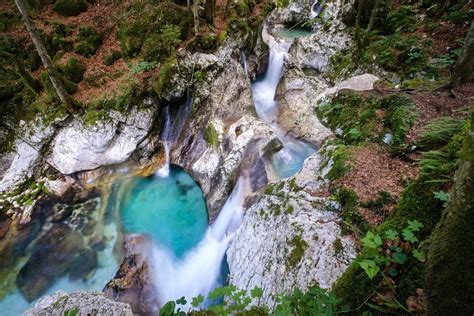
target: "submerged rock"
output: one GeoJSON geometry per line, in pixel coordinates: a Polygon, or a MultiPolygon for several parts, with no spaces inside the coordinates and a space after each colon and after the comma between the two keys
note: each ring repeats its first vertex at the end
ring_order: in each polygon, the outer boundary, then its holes
{"type": "Polygon", "coordinates": [[[95,292],[77,291],[69,294],[63,291],[58,291],[53,294],[43,297],[35,305],[35,307],[26,311],[22,316],[38,316],[53,315],[55,316],[66,315],[66,313],[82,316],[132,316],[133,314],[129,304],[113,301],[106,297],[103,293],[95,292]]]}
{"type": "Polygon", "coordinates": [[[82,249],[84,241],[82,236],[79,232],[73,231],[67,224],[56,224],[49,232],[41,237],[35,244],[35,249],[26,263],[19,272],[16,281],[19,290],[25,298],[30,302],[43,295],[48,288],[54,283],[56,279],[64,275],[69,268],[70,263],[78,252],[82,249]]]}
{"type": "Polygon", "coordinates": [[[155,112],[155,108],[141,109],[133,108],[127,115],[112,111],[110,114],[111,119],[106,121],[101,121],[94,125],[85,127],[80,119],[75,119],[58,132],[52,143],[52,152],[48,160],[53,167],[63,174],[69,174],[81,171],[94,169],[101,166],[121,163],[128,159],[148,134],[151,128],[155,112]]]}
{"type": "Polygon", "coordinates": [[[340,219],[337,213],[325,210],[325,199],[318,197],[324,188],[324,180],[319,174],[320,158],[315,154],[306,160],[304,168],[294,177],[269,184],[264,196],[246,212],[244,220],[227,252],[231,283],[242,289],[249,289],[256,286],[263,289],[263,303],[271,307],[275,305],[277,293],[290,293],[295,287],[304,290],[316,282],[323,288],[329,288],[346,269],[356,255],[353,241],[347,236],[341,236],[340,219]]]}
{"type": "Polygon", "coordinates": [[[128,235],[124,243],[124,247],[126,251],[126,256],[114,278],[105,287],[104,292],[106,296],[115,300],[129,304],[134,313],[144,315],[152,315],[157,314],[159,310],[156,291],[153,285],[150,268],[147,254],[151,253],[151,243],[149,239],[142,235],[133,234],[135,235],[128,235]]]}

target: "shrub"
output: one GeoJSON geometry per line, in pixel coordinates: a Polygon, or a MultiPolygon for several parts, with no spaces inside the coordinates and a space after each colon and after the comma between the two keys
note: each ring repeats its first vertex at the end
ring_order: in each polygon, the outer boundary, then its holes
{"type": "Polygon", "coordinates": [[[66,78],[75,83],[78,83],[83,80],[84,75],[85,71],[86,70],[84,66],[80,61],[75,58],[71,57],[66,63],[67,64],[61,65],[59,67],[60,71],[66,76],[66,78]]]}
{"type": "Polygon", "coordinates": [[[69,16],[75,16],[83,12],[87,11],[87,3],[83,0],[56,0],[55,4],[53,6],[53,10],[55,11],[61,15],[68,17],[69,16]]]}
{"type": "Polygon", "coordinates": [[[103,35],[99,33],[94,29],[90,27],[80,29],[76,39],[77,43],[74,49],[75,52],[82,55],[86,57],[90,57],[94,55],[101,44],[103,39],[103,35]]]}
{"type": "Polygon", "coordinates": [[[103,61],[105,65],[109,66],[112,65],[118,60],[122,57],[122,53],[119,51],[115,50],[105,56],[103,61]]]}

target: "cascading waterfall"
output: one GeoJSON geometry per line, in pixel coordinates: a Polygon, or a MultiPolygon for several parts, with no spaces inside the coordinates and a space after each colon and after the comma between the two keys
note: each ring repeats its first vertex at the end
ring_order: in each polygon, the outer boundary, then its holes
{"type": "MultiPolygon", "coordinates": [[[[154,247],[151,260],[152,264],[154,280],[157,289],[159,301],[162,305],[169,301],[177,299],[184,296],[189,301],[193,298],[199,295],[205,296],[218,285],[218,281],[226,251],[233,236],[236,230],[240,226],[243,216],[244,188],[244,179],[240,178],[237,182],[232,193],[226,202],[215,222],[209,227],[202,241],[182,258],[177,258],[167,249],[159,245],[154,247]]],[[[184,308],[189,308],[189,304],[184,308]]]]}
{"type": "Polygon", "coordinates": [[[243,49],[242,51],[241,58],[242,62],[242,66],[246,75],[248,75],[248,65],[246,59],[246,55],[243,49]]]}
{"type": "Polygon", "coordinates": [[[156,174],[160,177],[165,178],[169,176],[170,170],[170,156],[169,158],[170,150],[170,121],[169,106],[166,106],[164,111],[165,121],[164,127],[163,130],[161,137],[164,148],[165,154],[165,162],[164,166],[159,169],[156,174]]]}
{"type": "Polygon", "coordinates": [[[284,147],[272,156],[271,161],[276,174],[281,178],[285,178],[293,175],[299,170],[303,164],[305,159],[316,151],[313,147],[288,135],[277,125],[278,105],[275,99],[275,95],[277,87],[284,70],[284,60],[292,43],[282,39],[275,39],[270,37],[269,50],[270,48],[270,56],[267,71],[263,80],[257,80],[252,85],[252,92],[257,114],[263,120],[271,125],[284,147]]]}
{"type": "Polygon", "coordinates": [[[310,18],[313,19],[317,17],[321,12],[323,7],[323,3],[320,4],[318,1],[319,0],[315,0],[311,7],[311,9],[310,18]]]}
{"type": "Polygon", "coordinates": [[[189,116],[191,111],[192,99],[191,93],[188,89],[184,103],[185,104],[181,104],[175,116],[173,121],[170,114],[170,105],[167,105],[164,110],[165,122],[161,137],[162,142],[164,147],[165,155],[165,162],[164,166],[159,169],[156,173],[157,176],[164,178],[168,177],[170,172],[170,149],[171,145],[177,141],[180,135],[185,123],[189,116]]]}

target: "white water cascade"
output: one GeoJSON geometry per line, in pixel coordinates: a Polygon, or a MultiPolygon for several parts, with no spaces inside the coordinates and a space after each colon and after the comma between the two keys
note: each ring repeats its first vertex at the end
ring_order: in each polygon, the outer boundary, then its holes
{"type": "Polygon", "coordinates": [[[305,159],[310,155],[315,152],[315,149],[307,144],[288,135],[277,125],[278,109],[278,105],[275,99],[275,95],[278,84],[284,71],[284,60],[292,43],[284,39],[278,39],[270,37],[269,41],[270,56],[267,71],[263,80],[255,81],[252,85],[252,92],[257,114],[263,120],[272,126],[277,136],[283,145],[283,149],[274,154],[271,159],[274,171],[279,177],[284,178],[291,176],[300,169],[305,159]]]}
{"type": "Polygon", "coordinates": [[[200,295],[206,297],[208,293],[216,287],[227,248],[236,230],[241,224],[243,217],[244,187],[244,179],[240,178],[237,182],[232,193],[226,202],[215,222],[209,227],[202,241],[192,250],[181,259],[174,257],[167,249],[157,246],[153,249],[152,259],[152,267],[155,285],[157,289],[159,302],[162,305],[169,301],[178,299],[183,296],[187,299],[188,304],[184,309],[190,309],[189,303],[191,299],[200,295]]]}
{"type": "Polygon", "coordinates": [[[318,0],[315,0],[311,7],[311,9],[310,18],[313,19],[317,17],[321,13],[323,6],[323,4],[318,3],[318,0]]]}
{"type": "Polygon", "coordinates": [[[158,177],[164,178],[168,177],[170,172],[170,130],[171,122],[169,110],[169,106],[166,106],[164,111],[165,117],[165,122],[163,130],[161,137],[164,148],[165,154],[165,163],[156,173],[158,177]]]}
{"type": "Polygon", "coordinates": [[[242,64],[245,74],[248,76],[248,65],[246,59],[246,55],[243,49],[242,52],[241,56],[242,64]]]}
{"type": "Polygon", "coordinates": [[[165,157],[165,162],[164,166],[159,169],[156,173],[157,176],[164,178],[168,177],[170,172],[170,148],[173,143],[177,141],[183,128],[185,123],[188,118],[191,111],[192,99],[191,92],[188,90],[186,93],[186,97],[184,103],[180,105],[178,110],[175,114],[175,118],[173,121],[170,112],[170,105],[167,105],[164,110],[165,124],[161,135],[161,139],[164,147],[165,157]]]}

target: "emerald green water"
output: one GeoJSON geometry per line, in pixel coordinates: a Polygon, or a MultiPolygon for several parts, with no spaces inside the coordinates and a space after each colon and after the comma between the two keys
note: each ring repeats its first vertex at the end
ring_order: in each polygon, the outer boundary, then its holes
{"type": "Polygon", "coordinates": [[[156,242],[174,253],[175,257],[181,257],[199,243],[203,238],[208,226],[208,216],[204,198],[201,189],[188,174],[178,167],[171,167],[169,176],[165,178],[154,176],[146,178],[135,177],[129,185],[129,189],[123,194],[120,212],[122,225],[127,233],[143,233],[148,235],[156,242]]]}
{"type": "Polygon", "coordinates": [[[308,36],[312,35],[312,32],[306,29],[302,28],[294,27],[296,28],[288,29],[284,29],[278,30],[278,34],[284,37],[293,39],[301,37],[308,36]]]}

